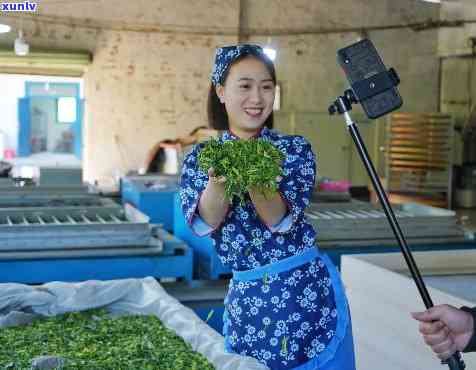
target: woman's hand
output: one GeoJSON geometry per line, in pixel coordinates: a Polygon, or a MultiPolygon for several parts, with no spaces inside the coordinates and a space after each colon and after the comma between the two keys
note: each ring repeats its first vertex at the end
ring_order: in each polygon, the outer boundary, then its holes
{"type": "MultiPolygon", "coordinates": [[[[286,214],[287,210],[287,206],[280,194],[279,191],[277,191],[269,195],[264,195],[260,189],[253,188],[248,191],[251,200],[257,212],[261,219],[269,228],[275,225],[281,221],[286,214]]],[[[283,179],[279,175],[276,179],[277,184],[283,179]]]]}
{"type": "Polygon", "coordinates": [[[217,185],[216,188],[219,189],[223,188],[224,190],[224,185],[226,181],[226,177],[224,176],[220,176],[218,177],[216,176],[214,168],[213,167],[208,170],[209,185],[210,183],[213,185],[217,185]]]}
{"type": "Polygon", "coordinates": [[[215,196],[219,199],[223,201],[225,200],[225,189],[226,177],[224,176],[216,176],[215,170],[211,167],[208,171],[208,176],[209,180],[206,189],[205,189],[210,195],[215,196]]]}
{"type": "Polygon", "coordinates": [[[225,186],[226,178],[222,176],[217,177],[213,168],[209,168],[208,173],[209,181],[201,196],[198,208],[200,215],[206,223],[215,228],[221,224],[229,208],[229,202],[225,197],[225,186]]]}
{"type": "MultiPolygon", "coordinates": [[[[251,187],[248,191],[249,195],[255,198],[259,198],[260,197],[264,199],[267,199],[267,197],[260,188],[256,187],[251,187]]],[[[277,185],[282,180],[282,176],[278,176],[275,179],[277,185]]],[[[270,192],[270,194],[271,196],[278,195],[278,190],[274,191],[276,192],[270,192]]]]}

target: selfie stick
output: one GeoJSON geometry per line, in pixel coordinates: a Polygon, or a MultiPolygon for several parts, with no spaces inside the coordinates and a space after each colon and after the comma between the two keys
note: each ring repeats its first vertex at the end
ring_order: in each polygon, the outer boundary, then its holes
{"type": "MultiPolygon", "coordinates": [[[[349,89],[345,91],[343,96],[339,96],[332,105],[329,106],[329,114],[333,115],[336,113],[343,115],[349,131],[370,177],[374,188],[377,194],[395,236],[398,242],[412,276],[427,309],[433,307],[433,303],[410,250],[409,249],[398,222],[374,167],[360,134],[357,126],[350,116],[349,112],[352,108],[352,103],[359,103],[352,89],[349,89]]],[[[442,361],[442,364],[447,364],[451,370],[465,370],[465,364],[459,352],[455,352],[448,360],[442,361]]],[[[395,86],[400,82],[395,70],[391,69],[385,73],[395,86]]],[[[370,87],[375,90],[375,95],[382,92],[370,80],[373,78],[368,78],[370,87]]]]}

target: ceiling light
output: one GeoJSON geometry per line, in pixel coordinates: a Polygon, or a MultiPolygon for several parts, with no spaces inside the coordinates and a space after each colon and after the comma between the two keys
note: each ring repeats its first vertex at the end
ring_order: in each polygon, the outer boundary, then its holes
{"type": "Polygon", "coordinates": [[[423,1],[431,3],[435,3],[440,4],[441,2],[441,0],[423,0],[423,1]]]}
{"type": "Polygon", "coordinates": [[[4,24],[0,24],[0,33],[8,33],[11,29],[12,28],[8,25],[4,24]]]}
{"type": "Polygon", "coordinates": [[[14,45],[14,50],[16,55],[21,56],[26,56],[29,52],[29,46],[23,36],[23,31],[19,29],[19,35],[17,39],[15,40],[14,45]]]}
{"type": "Polygon", "coordinates": [[[276,50],[272,48],[267,47],[263,49],[264,53],[269,57],[271,61],[274,61],[276,57],[277,52],[276,51],[276,50]]]}

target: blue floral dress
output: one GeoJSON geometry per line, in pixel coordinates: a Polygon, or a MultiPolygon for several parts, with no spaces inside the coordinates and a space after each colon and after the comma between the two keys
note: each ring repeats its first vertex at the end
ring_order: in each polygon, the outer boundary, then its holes
{"type": "MultiPolygon", "coordinates": [[[[354,357],[351,337],[349,349],[342,352],[342,341],[351,334],[347,303],[339,276],[334,266],[327,256],[319,252],[316,243],[316,232],[305,218],[304,211],[309,204],[316,176],[314,155],[310,145],[303,137],[283,135],[264,126],[256,137],[269,141],[285,154],[282,179],[279,184],[279,190],[290,211],[278,225],[267,225],[261,220],[248,196],[242,206],[237,198],[233,201],[221,225],[214,230],[199,217],[197,209],[201,194],[208,182],[208,175],[199,169],[197,157],[204,144],[197,144],[185,158],[182,172],[180,198],[185,218],[193,230],[200,236],[210,234],[222,264],[232,267],[233,274],[225,300],[224,331],[226,349],[231,352],[254,357],[272,369],[335,369],[339,367],[328,367],[332,362],[341,361],[350,364],[346,369],[354,369],[354,357]],[[346,358],[336,359],[337,354],[346,358]]],[[[220,136],[220,141],[237,140],[236,136],[227,131],[220,136]]]]}

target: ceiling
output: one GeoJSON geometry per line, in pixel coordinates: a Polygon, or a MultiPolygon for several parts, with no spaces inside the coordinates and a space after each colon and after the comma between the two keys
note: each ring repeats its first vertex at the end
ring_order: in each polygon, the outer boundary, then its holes
{"type": "Polygon", "coordinates": [[[38,13],[0,13],[0,21],[8,24],[21,19],[25,22],[33,20],[43,22],[73,24],[77,26],[116,29],[130,28],[140,30],[167,28],[178,31],[192,29],[214,31],[222,34],[235,33],[241,18],[252,19],[254,23],[245,25],[252,28],[259,26],[293,28],[299,29],[316,27],[324,21],[324,27],[337,26],[353,26],[354,21],[347,18],[357,18],[359,25],[374,22],[376,17],[371,16],[369,9],[379,14],[388,13],[387,23],[395,24],[397,19],[401,18],[399,13],[406,13],[403,18],[418,22],[429,18],[427,9],[438,9],[439,5],[431,4],[421,0],[332,0],[160,0],[38,0],[38,13]],[[294,14],[299,14],[299,17],[294,17],[292,25],[285,21],[294,14]]]}

